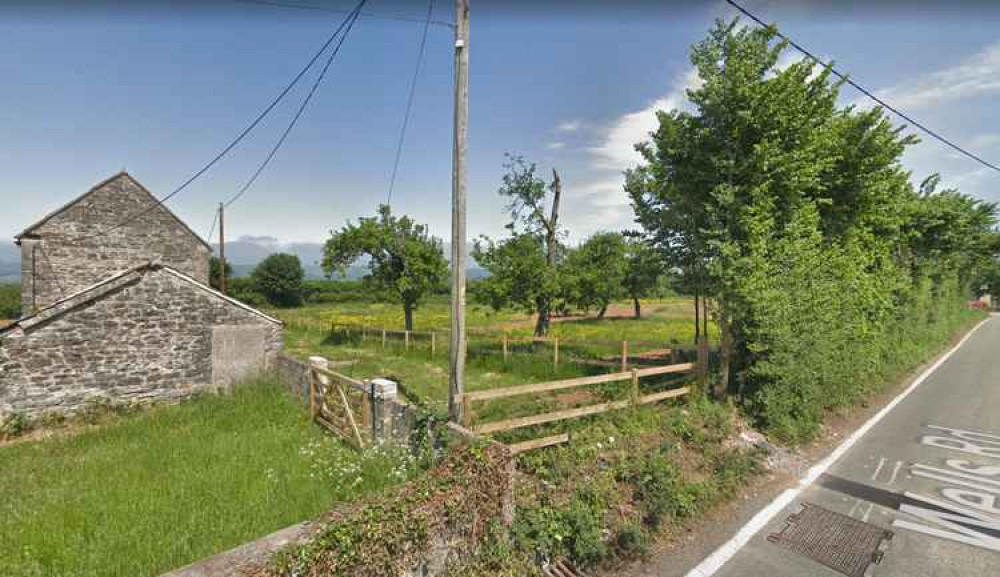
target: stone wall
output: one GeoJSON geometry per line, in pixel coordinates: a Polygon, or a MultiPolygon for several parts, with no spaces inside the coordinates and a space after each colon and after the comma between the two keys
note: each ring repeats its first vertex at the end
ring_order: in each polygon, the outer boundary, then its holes
{"type": "Polygon", "coordinates": [[[66,207],[55,213],[20,237],[22,262],[22,313],[26,315],[66,296],[99,282],[111,275],[147,261],[158,261],[182,272],[208,285],[211,250],[164,206],[155,206],[156,199],[128,174],[122,173],[99,185],[66,207]],[[147,210],[142,216],[116,228],[123,220],[147,210]]]}
{"type": "Polygon", "coordinates": [[[232,327],[256,328],[251,350],[241,348],[239,341],[230,344],[226,375],[233,381],[248,372],[269,367],[281,348],[281,325],[244,306],[227,300],[207,287],[162,267],[150,266],[116,277],[93,291],[89,291],[0,331],[0,412],[17,411],[33,416],[48,411],[74,412],[94,397],[105,397],[119,402],[167,400],[186,396],[198,390],[231,384],[218,379],[218,351],[212,350],[220,331],[231,332],[232,327]]]}

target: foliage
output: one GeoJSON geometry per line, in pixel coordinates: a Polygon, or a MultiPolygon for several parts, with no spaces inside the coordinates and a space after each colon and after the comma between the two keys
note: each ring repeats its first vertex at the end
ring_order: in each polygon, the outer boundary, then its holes
{"type": "MultiPolygon", "coordinates": [[[[217,257],[213,256],[210,258],[209,275],[209,281],[210,285],[217,290],[221,290],[220,279],[220,274],[222,266],[222,261],[217,257]]],[[[227,283],[227,290],[232,279],[233,271],[232,265],[227,261],[225,264],[225,276],[227,283]]]]}
{"type": "Polygon", "coordinates": [[[268,301],[256,288],[255,280],[252,278],[233,277],[227,280],[227,295],[251,306],[258,307],[267,305],[268,301]]]}
{"type": "Polygon", "coordinates": [[[739,27],[735,22],[718,22],[706,39],[693,47],[692,60],[703,83],[688,93],[694,112],[658,112],[659,126],[650,141],[637,146],[645,162],[626,175],[626,187],[646,236],[680,274],[683,284],[711,297],[721,333],[721,385],[745,399],[760,423],[786,440],[802,441],[817,433],[824,411],[856,401],[889,373],[888,369],[913,361],[961,324],[960,304],[971,295],[971,281],[996,252],[995,207],[953,191],[936,192],[934,177],[916,192],[900,162],[904,149],[917,140],[892,125],[880,109],[837,108],[838,85],[830,82],[830,72],[805,59],[783,68],[777,65],[787,43],[778,41],[776,30],[739,27]]]}
{"type": "Polygon", "coordinates": [[[183,403],[101,420],[99,428],[68,421],[65,429],[46,438],[0,447],[0,482],[5,494],[0,503],[0,555],[4,577],[152,577],[320,514],[337,501],[347,501],[397,482],[409,473],[408,461],[391,454],[359,454],[326,435],[310,421],[303,407],[278,384],[265,379],[236,386],[230,395],[205,395],[183,403]]]}
{"type": "Polygon", "coordinates": [[[570,301],[579,308],[585,310],[592,308],[598,309],[598,318],[603,318],[608,305],[622,296],[626,277],[626,243],[622,234],[613,232],[595,233],[569,254],[566,265],[569,277],[570,301]]]}
{"type": "Polygon", "coordinates": [[[370,273],[364,278],[369,287],[403,304],[406,329],[413,330],[412,312],[425,297],[446,282],[447,268],[440,239],[430,236],[425,225],[417,224],[409,216],[393,217],[389,205],[380,205],[377,216],[359,218],[357,224],[348,223],[328,239],[324,248],[323,267],[327,275],[338,271],[343,275],[347,267],[364,255],[368,256],[370,273]]]}
{"type": "Polygon", "coordinates": [[[259,263],[251,274],[254,290],[265,297],[270,304],[282,307],[301,305],[302,300],[302,284],[304,276],[304,271],[297,255],[284,253],[276,253],[269,256],[259,263]]]}
{"type": "Polygon", "coordinates": [[[565,308],[569,284],[564,264],[566,251],[559,238],[564,235],[558,221],[561,192],[561,184],[557,172],[553,169],[553,181],[548,184],[537,175],[537,165],[526,163],[522,157],[506,154],[505,171],[498,193],[508,201],[507,207],[511,220],[506,226],[510,233],[509,238],[497,242],[483,236],[474,243],[473,257],[490,275],[480,281],[476,295],[496,308],[511,307],[537,313],[534,335],[543,336],[548,333],[551,314],[565,308]],[[545,213],[545,205],[550,192],[552,196],[549,217],[545,213]]]}
{"type": "Polygon", "coordinates": [[[375,302],[377,296],[367,289],[363,281],[357,280],[305,280],[302,289],[304,302],[316,304],[331,303],[349,303],[354,302],[358,303],[375,302]]]}
{"type": "Polygon", "coordinates": [[[14,319],[19,317],[21,312],[21,288],[19,284],[9,283],[0,283],[0,319],[14,319]]]}
{"type": "Polygon", "coordinates": [[[374,577],[388,577],[402,574],[416,566],[442,535],[448,537],[456,559],[472,558],[472,552],[496,534],[494,523],[503,516],[503,500],[510,480],[507,465],[510,458],[505,449],[497,445],[475,444],[448,456],[440,466],[389,493],[370,500],[359,507],[348,508],[329,515],[326,524],[309,543],[290,547],[278,554],[256,577],[288,577],[300,575],[352,575],[374,577]]]}
{"type": "Polygon", "coordinates": [[[23,413],[15,411],[0,415],[0,440],[5,440],[17,437],[23,434],[30,429],[31,425],[28,419],[23,413]]]}

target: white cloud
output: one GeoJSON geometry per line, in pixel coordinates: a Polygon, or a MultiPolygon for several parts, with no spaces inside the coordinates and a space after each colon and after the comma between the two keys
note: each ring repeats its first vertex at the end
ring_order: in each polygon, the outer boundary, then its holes
{"type": "Polygon", "coordinates": [[[582,126],[582,122],[577,119],[560,122],[556,127],[557,132],[567,133],[571,133],[579,131],[582,126]]]}
{"type": "Polygon", "coordinates": [[[546,149],[551,150],[559,150],[565,148],[566,143],[561,141],[553,141],[555,142],[550,142],[545,145],[546,149]]]}
{"type": "Polygon", "coordinates": [[[631,167],[641,161],[641,155],[634,149],[637,143],[648,140],[652,131],[657,127],[656,112],[662,110],[685,109],[690,106],[686,98],[686,90],[698,87],[700,82],[696,69],[692,68],[676,79],[669,93],[653,102],[643,109],[625,114],[612,123],[605,133],[602,144],[590,149],[594,156],[595,168],[621,171],[631,167]]]}
{"type": "MultiPolygon", "coordinates": [[[[940,70],[899,85],[876,91],[876,95],[904,111],[918,109],[980,95],[1000,93],[1000,43],[989,45],[983,50],[953,67],[940,70]]],[[[859,98],[855,103],[867,106],[871,103],[865,98],[859,98]]]]}

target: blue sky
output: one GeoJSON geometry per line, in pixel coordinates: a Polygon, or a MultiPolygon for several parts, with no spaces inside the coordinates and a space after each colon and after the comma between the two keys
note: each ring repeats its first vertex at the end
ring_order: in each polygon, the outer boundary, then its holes
{"type": "MultiPolygon", "coordinates": [[[[99,3],[85,10],[58,4],[7,4],[0,11],[0,236],[7,238],[98,181],[125,168],[157,194],[166,194],[214,155],[266,105],[308,59],[343,16],[336,13],[218,1],[210,7],[99,3]]],[[[496,194],[505,150],[537,161],[546,174],[554,165],[563,176],[565,195],[564,221],[576,241],[597,230],[629,227],[632,215],[621,187],[620,172],[635,161],[631,146],[650,131],[654,109],[683,105],[683,90],[691,81],[688,47],[703,37],[715,18],[734,15],[722,2],[540,3],[472,0],[469,180],[469,236],[502,234],[502,203],[496,194]]],[[[227,212],[227,236],[269,236],[284,242],[319,242],[346,220],[370,213],[384,199],[422,25],[362,17],[305,116],[258,183],[227,212]]],[[[1000,120],[994,109],[1000,85],[1000,10],[975,2],[960,10],[929,2],[879,4],[754,1],[747,6],[905,110],[988,159],[1000,161],[1000,120]]],[[[393,201],[394,210],[412,215],[441,237],[449,236],[450,207],[452,35],[446,27],[432,27],[393,201]]],[[[242,184],[271,147],[311,83],[312,75],[227,159],[168,204],[204,236],[208,231],[216,205],[242,184]]],[[[945,183],[990,200],[1000,200],[1000,177],[926,139],[905,158],[916,179],[940,171],[945,183]]],[[[370,0],[368,12],[422,17],[426,3],[370,0]]],[[[317,6],[351,8],[350,0],[288,0],[317,6]]],[[[437,0],[435,17],[451,20],[452,2],[437,0]]],[[[853,90],[844,88],[843,101],[864,103],[853,90]]]]}

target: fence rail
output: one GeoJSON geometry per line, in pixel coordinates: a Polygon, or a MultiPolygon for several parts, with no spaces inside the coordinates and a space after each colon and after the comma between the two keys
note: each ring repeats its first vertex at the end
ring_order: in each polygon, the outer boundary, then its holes
{"type": "MultiPolygon", "coordinates": [[[[462,398],[464,425],[479,434],[485,434],[508,431],[526,427],[588,416],[629,407],[650,404],[688,394],[691,388],[683,387],[644,395],[640,395],[639,380],[644,377],[676,373],[694,372],[699,366],[694,363],[681,363],[672,365],[601,375],[466,393],[462,398]],[[554,391],[627,380],[632,382],[631,398],[626,400],[610,401],[591,405],[472,425],[471,403],[554,391]]],[[[516,444],[519,451],[557,444],[568,440],[568,436],[557,435],[516,444]]]]}
{"type": "MultiPolygon", "coordinates": [[[[513,337],[507,331],[499,335],[495,332],[483,333],[470,333],[472,342],[494,344],[506,363],[515,353],[514,346],[518,344],[542,344],[551,346],[552,365],[557,368],[563,360],[579,364],[611,367],[618,366],[623,372],[628,370],[631,363],[639,363],[653,359],[667,358],[676,363],[686,353],[694,353],[696,348],[661,342],[641,340],[628,340],[616,341],[604,339],[562,339],[558,337],[513,337]],[[609,350],[619,350],[610,358],[590,358],[566,353],[568,348],[582,348],[605,347],[609,350]]],[[[415,348],[420,343],[428,348],[432,357],[436,355],[438,342],[447,342],[449,331],[420,331],[389,329],[382,327],[331,322],[329,326],[331,333],[342,333],[347,339],[358,338],[363,342],[378,342],[383,349],[390,343],[402,341],[406,351],[415,348]]]]}

